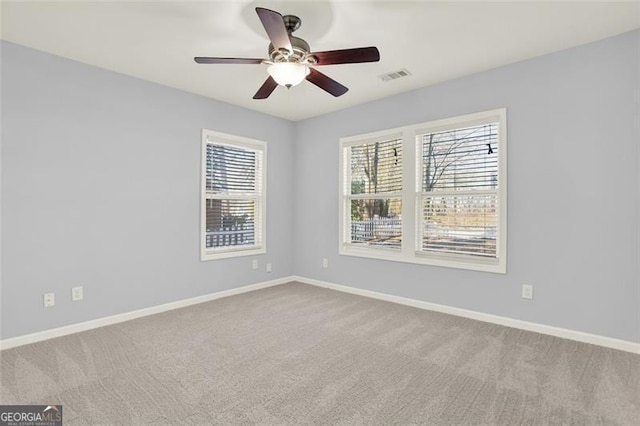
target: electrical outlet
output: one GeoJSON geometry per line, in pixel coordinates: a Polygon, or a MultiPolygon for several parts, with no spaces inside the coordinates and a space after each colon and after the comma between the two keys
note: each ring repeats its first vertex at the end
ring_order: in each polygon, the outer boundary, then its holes
{"type": "Polygon", "coordinates": [[[81,286],[77,286],[79,287],[73,287],[71,290],[71,295],[72,301],[78,301],[83,300],[83,287],[81,286]]]}
{"type": "Polygon", "coordinates": [[[522,286],[522,298],[529,299],[533,299],[533,287],[534,286],[525,284],[523,285],[522,286]]]}
{"type": "Polygon", "coordinates": [[[255,258],[252,262],[252,268],[253,270],[257,270],[259,267],[259,261],[256,259],[255,258]]]}
{"type": "Polygon", "coordinates": [[[267,263],[266,266],[266,272],[268,272],[268,273],[272,271],[272,265],[271,263],[267,263]]]}
{"type": "Polygon", "coordinates": [[[328,258],[323,258],[322,261],[322,267],[324,268],[328,268],[328,258]]]}
{"type": "Polygon", "coordinates": [[[53,293],[46,293],[48,294],[44,294],[43,299],[44,303],[44,307],[51,307],[55,305],[55,294],[53,293]]]}

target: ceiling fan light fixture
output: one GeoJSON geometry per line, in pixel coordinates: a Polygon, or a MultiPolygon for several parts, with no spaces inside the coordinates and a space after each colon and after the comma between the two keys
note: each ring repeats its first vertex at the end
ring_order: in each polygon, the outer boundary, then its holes
{"type": "Polygon", "coordinates": [[[268,67],[267,71],[272,78],[280,85],[287,87],[296,86],[302,82],[310,72],[309,67],[303,64],[292,62],[280,62],[272,64],[268,67]]]}
{"type": "Polygon", "coordinates": [[[301,38],[291,35],[300,25],[301,19],[293,15],[283,15],[278,12],[260,7],[256,7],[256,12],[269,38],[268,59],[248,58],[213,57],[194,57],[195,62],[199,64],[271,64],[268,68],[269,76],[255,94],[252,99],[267,99],[279,85],[289,88],[299,84],[305,79],[314,85],[335,97],[343,96],[349,89],[317,70],[315,66],[375,62],[380,60],[379,50],[374,46],[316,52],[312,52],[308,43],[301,38]]]}

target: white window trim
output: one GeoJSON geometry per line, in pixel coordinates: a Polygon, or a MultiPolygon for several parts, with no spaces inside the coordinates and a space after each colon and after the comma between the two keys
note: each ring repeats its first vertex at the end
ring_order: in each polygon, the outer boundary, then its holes
{"type": "Polygon", "coordinates": [[[341,138],[339,145],[339,226],[338,251],[340,255],[344,255],[384,260],[505,274],[507,262],[507,139],[506,108],[502,108],[387,130],[360,135],[341,138]],[[420,224],[420,217],[417,210],[417,202],[421,189],[418,185],[416,175],[418,145],[416,141],[416,135],[481,124],[490,121],[499,121],[498,176],[498,217],[499,225],[497,239],[497,259],[485,259],[472,256],[435,254],[418,252],[416,239],[420,224]],[[345,164],[345,149],[353,145],[373,142],[401,135],[403,142],[402,245],[401,251],[377,247],[365,247],[348,243],[350,215],[346,216],[347,184],[348,164],[345,164]]]}
{"type": "Polygon", "coordinates": [[[263,141],[227,134],[206,129],[202,129],[201,154],[201,181],[200,208],[201,214],[200,235],[201,261],[221,259],[254,255],[265,254],[267,250],[267,231],[266,226],[267,220],[266,216],[267,212],[266,200],[267,184],[267,144],[263,141]],[[260,244],[248,246],[233,246],[221,248],[206,248],[206,165],[207,143],[211,141],[228,144],[232,146],[243,147],[262,151],[262,163],[261,174],[262,192],[259,198],[261,206],[260,217],[260,222],[256,224],[260,229],[262,238],[260,244]]]}

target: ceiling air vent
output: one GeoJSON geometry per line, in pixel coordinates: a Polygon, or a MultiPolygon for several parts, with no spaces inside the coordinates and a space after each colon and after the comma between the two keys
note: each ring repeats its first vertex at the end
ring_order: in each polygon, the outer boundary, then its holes
{"type": "Polygon", "coordinates": [[[399,70],[381,75],[379,75],[379,78],[383,81],[387,82],[390,81],[409,76],[411,74],[408,70],[403,68],[399,70]]]}

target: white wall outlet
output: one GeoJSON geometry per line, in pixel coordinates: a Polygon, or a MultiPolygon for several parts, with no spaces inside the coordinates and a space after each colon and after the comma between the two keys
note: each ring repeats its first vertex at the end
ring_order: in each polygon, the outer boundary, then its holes
{"type": "Polygon", "coordinates": [[[522,298],[529,299],[533,299],[533,286],[531,285],[523,284],[522,287],[522,298]]]}
{"type": "Polygon", "coordinates": [[[253,270],[257,270],[259,267],[259,261],[256,259],[255,258],[252,262],[252,268],[253,270]]]}
{"type": "Polygon", "coordinates": [[[83,300],[83,287],[81,286],[77,286],[79,287],[73,287],[71,290],[71,295],[72,301],[78,301],[83,300]]]}
{"type": "Polygon", "coordinates": [[[324,268],[328,268],[328,258],[323,258],[322,261],[322,267],[324,268]]]}
{"type": "Polygon", "coordinates": [[[48,294],[44,294],[43,299],[44,303],[44,307],[50,307],[55,305],[55,294],[53,293],[46,293],[48,294]]]}
{"type": "Polygon", "coordinates": [[[271,263],[267,263],[266,266],[266,272],[272,272],[272,265],[271,263]]]}

